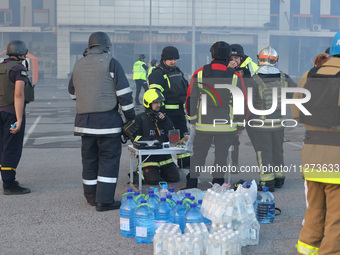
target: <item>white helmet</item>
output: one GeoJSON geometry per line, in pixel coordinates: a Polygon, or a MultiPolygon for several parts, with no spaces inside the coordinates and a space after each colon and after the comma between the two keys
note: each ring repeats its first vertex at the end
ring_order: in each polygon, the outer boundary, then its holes
{"type": "Polygon", "coordinates": [[[271,66],[275,66],[276,65],[279,58],[277,51],[273,48],[269,46],[261,50],[257,56],[258,60],[258,65],[261,66],[267,65],[271,66]]]}

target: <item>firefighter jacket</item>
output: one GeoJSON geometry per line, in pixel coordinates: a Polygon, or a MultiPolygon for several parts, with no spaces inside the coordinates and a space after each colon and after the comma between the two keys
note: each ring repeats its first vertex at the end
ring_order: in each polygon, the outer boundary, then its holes
{"type": "MultiPolygon", "coordinates": [[[[315,126],[304,124],[306,131],[303,147],[301,151],[301,163],[302,177],[308,181],[312,181],[333,184],[340,184],[340,137],[340,126],[325,127],[315,126]]],[[[340,58],[336,57],[331,57],[317,72],[318,74],[331,75],[335,75],[340,72],[340,58]]],[[[300,117],[303,113],[293,104],[291,108],[292,117],[299,122],[301,121],[300,117]]],[[[303,75],[299,82],[298,87],[303,89],[308,81],[307,78],[309,71],[303,75]]],[[[293,99],[300,99],[305,96],[301,93],[294,93],[293,99]]],[[[320,83],[320,87],[325,84],[320,83]]],[[[312,94],[311,97],[318,96],[312,94]]]]}
{"type": "Polygon", "coordinates": [[[133,66],[133,80],[142,79],[142,80],[146,80],[147,73],[147,69],[148,69],[145,62],[139,60],[135,62],[133,66]]]}
{"type": "MultiPolygon", "coordinates": [[[[250,81],[252,89],[252,96],[253,100],[252,105],[257,110],[268,110],[272,108],[273,102],[273,88],[277,88],[277,106],[274,111],[274,112],[268,115],[257,115],[251,114],[250,119],[249,125],[258,131],[276,131],[284,129],[284,125],[281,123],[285,120],[285,116],[281,115],[281,88],[288,87],[296,87],[296,83],[286,74],[285,74],[274,67],[267,68],[267,65],[259,68],[256,74],[250,79],[247,80],[250,81]]],[[[289,93],[285,96],[288,98],[292,98],[292,94],[289,93]]]]}
{"type": "Polygon", "coordinates": [[[183,106],[185,102],[187,89],[188,87],[188,83],[180,69],[178,67],[172,68],[167,67],[162,61],[159,66],[155,68],[148,78],[149,80],[149,88],[154,88],[159,89],[165,98],[165,110],[175,110],[179,109],[183,106]]]}
{"type": "MultiPolygon", "coordinates": [[[[4,107],[6,106],[13,105],[14,101],[14,98],[15,84],[10,78],[10,73],[11,69],[15,67],[16,70],[18,74],[19,75],[19,79],[25,81],[26,84],[27,82],[27,73],[26,68],[22,65],[22,61],[17,60],[13,59],[7,59],[2,63],[0,65],[0,89],[2,93],[0,93],[0,107],[4,107]]],[[[18,79],[18,77],[15,77],[15,79],[18,79]]]]}
{"type": "Polygon", "coordinates": [[[162,143],[169,141],[168,136],[168,131],[174,129],[174,125],[168,116],[166,114],[164,119],[158,119],[158,112],[151,111],[147,109],[145,112],[141,113],[136,116],[135,122],[137,129],[135,141],[150,141],[157,140],[162,143]]]}
{"type": "Polygon", "coordinates": [[[194,73],[190,82],[189,88],[187,93],[186,106],[189,121],[196,124],[196,130],[212,133],[231,132],[237,131],[237,129],[244,129],[247,111],[248,109],[246,104],[247,92],[241,75],[235,71],[235,69],[227,67],[227,62],[218,61],[214,60],[209,64],[199,69],[194,73]],[[243,98],[242,102],[244,109],[244,115],[234,115],[233,106],[233,96],[229,89],[220,87],[221,84],[225,84],[235,86],[241,90],[243,98]]]}
{"type": "MultiPolygon", "coordinates": [[[[116,102],[114,107],[112,103],[106,111],[96,111],[82,113],[82,109],[77,110],[74,131],[75,135],[86,135],[105,136],[120,135],[122,123],[122,119],[118,111],[120,105],[126,120],[134,120],[135,116],[134,107],[132,97],[132,92],[123,69],[118,61],[111,57],[108,62],[105,60],[107,55],[100,46],[96,46],[89,49],[86,55],[78,61],[85,61],[85,59],[97,61],[102,55],[103,62],[100,61],[101,65],[96,62],[92,63],[92,70],[78,68],[74,69],[71,79],[69,83],[68,90],[71,95],[76,95],[76,101],[79,101],[90,104],[100,104],[100,100],[108,95],[112,95],[112,99],[115,98],[116,102]],[[79,84],[79,79],[74,79],[74,77],[83,77],[97,77],[97,80],[87,79],[88,80],[82,79],[82,84],[79,84]],[[102,66],[102,68],[97,69],[97,66],[102,66]],[[91,55],[97,55],[93,59],[91,55]],[[95,88],[88,90],[90,86],[95,88]],[[110,86],[108,78],[108,77],[110,77],[110,86]],[[102,87],[104,84],[105,88],[102,87]]],[[[97,106],[85,106],[89,109],[96,109],[97,106]]]]}
{"type": "Polygon", "coordinates": [[[244,60],[236,69],[237,72],[241,74],[243,78],[247,78],[251,77],[255,74],[258,69],[259,68],[257,64],[253,62],[251,58],[247,56],[244,56],[243,58],[244,60]]]}

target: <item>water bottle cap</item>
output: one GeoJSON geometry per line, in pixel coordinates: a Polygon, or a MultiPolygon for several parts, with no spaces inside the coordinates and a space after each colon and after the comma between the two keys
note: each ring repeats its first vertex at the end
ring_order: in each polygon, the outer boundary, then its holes
{"type": "Polygon", "coordinates": [[[170,191],[168,192],[174,192],[176,190],[172,187],[171,186],[168,190],[170,191]]]}
{"type": "Polygon", "coordinates": [[[172,198],[172,195],[171,194],[167,194],[166,198],[172,198]]]}
{"type": "Polygon", "coordinates": [[[154,194],[154,191],[152,190],[148,190],[148,194],[154,194]]]}
{"type": "Polygon", "coordinates": [[[203,202],[201,198],[199,201],[198,199],[198,203],[201,204],[203,204],[201,203],[203,202]]]}
{"type": "Polygon", "coordinates": [[[185,193],[186,198],[187,197],[190,197],[191,195],[191,193],[185,193]]]}
{"type": "Polygon", "coordinates": [[[136,196],[140,194],[140,192],[134,192],[135,197],[136,196]]]}
{"type": "Polygon", "coordinates": [[[166,201],[166,199],[167,198],[163,197],[162,196],[161,201],[166,201]]]}
{"type": "Polygon", "coordinates": [[[195,197],[193,196],[188,197],[191,199],[189,200],[195,200],[195,197]]]}
{"type": "Polygon", "coordinates": [[[150,197],[155,197],[155,194],[154,193],[150,193],[149,196],[150,197]]]}
{"type": "Polygon", "coordinates": [[[264,192],[268,192],[269,191],[269,187],[266,187],[266,186],[262,188],[264,192]]]}
{"type": "Polygon", "coordinates": [[[127,189],[127,192],[132,192],[133,190],[134,189],[131,188],[127,189]]]}
{"type": "Polygon", "coordinates": [[[128,194],[127,199],[132,199],[133,198],[130,194],[129,196],[128,194]]]}
{"type": "Polygon", "coordinates": [[[182,204],[182,202],[183,201],[179,200],[178,199],[177,204],[182,204]]]}
{"type": "Polygon", "coordinates": [[[145,200],[141,200],[141,204],[146,203],[148,202],[145,200]]]}
{"type": "Polygon", "coordinates": [[[190,207],[196,207],[196,205],[197,204],[194,203],[190,204],[190,207]]]}

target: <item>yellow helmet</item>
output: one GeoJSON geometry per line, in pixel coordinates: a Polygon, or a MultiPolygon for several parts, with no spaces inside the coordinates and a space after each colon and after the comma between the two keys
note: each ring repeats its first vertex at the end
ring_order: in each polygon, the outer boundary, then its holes
{"type": "Polygon", "coordinates": [[[277,51],[273,48],[269,46],[261,50],[257,56],[258,60],[258,65],[260,66],[267,65],[274,66],[277,64],[279,57],[277,51]]]}
{"type": "Polygon", "coordinates": [[[144,93],[143,100],[143,104],[146,109],[150,108],[152,103],[156,101],[161,101],[161,102],[165,101],[165,99],[164,97],[158,89],[149,89],[144,93]]]}

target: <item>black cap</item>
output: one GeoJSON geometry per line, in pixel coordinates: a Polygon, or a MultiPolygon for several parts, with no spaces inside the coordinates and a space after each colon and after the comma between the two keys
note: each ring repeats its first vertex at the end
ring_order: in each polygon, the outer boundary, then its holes
{"type": "Polygon", "coordinates": [[[238,44],[234,44],[230,45],[231,49],[231,56],[236,56],[243,57],[244,55],[244,51],[242,46],[238,44]]]}
{"type": "Polygon", "coordinates": [[[179,53],[177,48],[172,46],[169,46],[165,47],[162,51],[161,58],[162,60],[173,59],[179,59],[179,53]]]}
{"type": "Polygon", "coordinates": [[[145,55],[144,54],[140,54],[139,56],[139,60],[145,59],[145,55]]]}
{"type": "Polygon", "coordinates": [[[219,42],[215,42],[211,47],[210,50],[212,57],[213,58],[223,60],[229,60],[230,58],[231,53],[230,46],[229,44],[223,41],[217,41],[219,42]]]}
{"type": "Polygon", "coordinates": [[[156,60],[158,59],[152,59],[151,62],[151,66],[155,66],[158,61],[156,60]]]}

